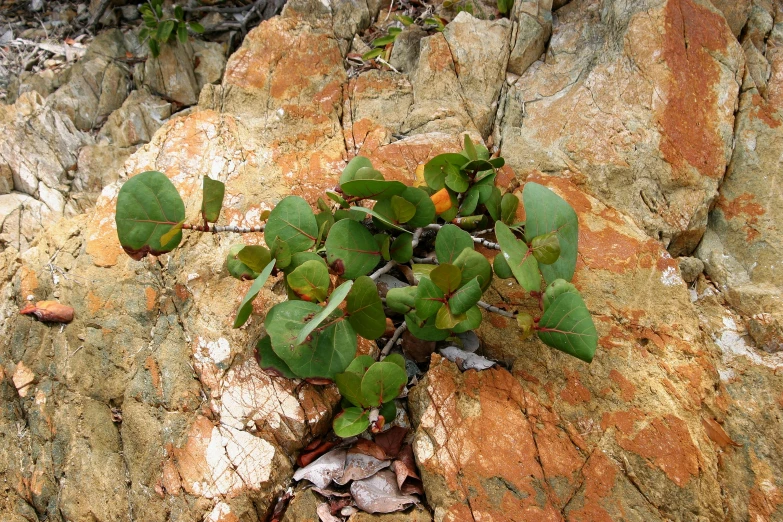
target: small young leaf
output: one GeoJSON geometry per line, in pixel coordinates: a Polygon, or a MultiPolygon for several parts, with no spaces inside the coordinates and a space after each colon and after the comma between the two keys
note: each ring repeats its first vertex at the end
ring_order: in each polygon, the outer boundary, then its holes
{"type": "Polygon", "coordinates": [[[405,359],[402,355],[396,353],[387,356],[383,361],[384,362],[393,363],[397,365],[404,371],[407,373],[405,359]]]}
{"type": "Polygon", "coordinates": [[[361,396],[361,385],[363,374],[359,374],[348,371],[335,375],[335,382],[342,397],[355,406],[367,409],[372,406],[361,396]]]}
{"type": "Polygon", "coordinates": [[[448,306],[443,306],[438,311],[435,321],[435,327],[446,330],[451,329],[458,325],[461,322],[467,319],[467,314],[454,314],[448,306]]]}
{"type": "Polygon", "coordinates": [[[475,305],[481,299],[482,291],[477,279],[478,278],[472,278],[470,282],[458,289],[449,300],[449,307],[452,314],[462,314],[475,305]]]}
{"type": "Polygon", "coordinates": [[[258,341],[256,349],[258,364],[263,369],[272,369],[289,379],[293,379],[297,377],[288,366],[274,351],[271,344],[271,338],[268,336],[264,336],[258,341]]]}
{"type": "Polygon", "coordinates": [[[443,293],[448,296],[455,292],[460,286],[462,279],[461,270],[453,264],[443,263],[436,267],[430,274],[430,278],[434,284],[438,286],[443,293]]]}
{"type": "Polygon", "coordinates": [[[356,357],[348,366],[345,371],[355,373],[362,377],[370,366],[376,362],[371,356],[367,355],[362,355],[356,357]]]}
{"type": "Polygon", "coordinates": [[[436,314],[439,309],[444,305],[444,292],[433,282],[427,278],[422,278],[419,283],[417,294],[414,302],[417,316],[422,319],[427,319],[436,314]]]}
{"type": "Polygon", "coordinates": [[[405,316],[407,326],[412,335],[419,339],[427,341],[441,341],[445,339],[449,336],[449,331],[440,329],[435,326],[435,318],[431,318],[427,320],[420,319],[417,315],[412,313],[405,316]]]}
{"type": "Polygon", "coordinates": [[[325,243],[328,264],[334,268],[342,268],[342,271],[335,270],[346,279],[352,279],[368,273],[377,265],[380,259],[380,252],[372,235],[363,225],[351,220],[341,220],[333,225],[325,243]]]}
{"type": "Polygon", "coordinates": [[[200,34],[204,33],[204,27],[200,24],[196,22],[188,22],[188,25],[190,29],[191,30],[195,33],[200,34]]]}
{"type": "Polygon", "coordinates": [[[516,212],[519,204],[519,200],[513,193],[505,193],[501,199],[501,221],[508,225],[513,224],[516,220],[516,212]]]}
{"type": "Polygon", "coordinates": [[[535,237],[531,242],[531,249],[538,262],[545,265],[553,264],[559,258],[560,252],[560,247],[558,238],[555,232],[550,232],[550,233],[535,237]]]}
{"type": "Polygon", "coordinates": [[[412,286],[408,287],[389,289],[386,296],[386,305],[391,311],[402,314],[409,314],[415,306],[415,300],[418,290],[416,286],[412,286]]]}
{"type": "Polygon", "coordinates": [[[184,21],[184,11],[182,7],[178,5],[174,7],[174,12],[175,18],[179,21],[184,21]]]}
{"type": "Polygon", "coordinates": [[[295,344],[298,345],[304,343],[309,334],[314,330],[336,310],[345,298],[353,285],[353,281],[346,281],[334,290],[330,296],[327,305],[310,320],[306,323],[297,336],[295,344]]]}
{"type": "Polygon", "coordinates": [[[397,14],[396,17],[403,25],[407,27],[413,24],[415,21],[412,17],[405,15],[397,14]]]}
{"type": "Polygon", "coordinates": [[[474,243],[472,238],[469,233],[465,232],[455,225],[451,224],[445,224],[438,232],[435,242],[435,249],[438,262],[442,264],[447,263],[452,263],[465,248],[474,249],[474,243]]]}
{"type": "Polygon", "coordinates": [[[476,149],[471,139],[468,134],[464,134],[464,150],[467,156],[470,160],[474,160],[478,159],[476,149]]]}
{"type": "Polygon", "coordinates": [[[374,236],[377,245],[380,250],[382,258],[386,261],[388,261],[391,259],[389,250],[390,248],[391,240],[389,235],[384,233],[374,234],[374,236]]]}
{"type": "Polygon", "coordinates": [[[169,38],[172,34],[175,27],[175,22],[171,20],[167,20],[161,24],[159,28],[158,35],[158,39],[162,42],[168,42],[169,38]]]}
{"type": "Polygon", "coordinates": [[[454,261],[454,265],[461,269],[462,277],[460,286],[463,286],[473,278],[477,278],[481,289],[484,291],[488,288],[491,282],[492,272],[492,268],[488,260],[480,253],[471,249],[465,248],[454,261]]]}
{"type": "Polygon", "coordinates": [[[354,179],[341,185],[343,192],[347,195],[361,198],[377,200],[386,199],[404,192],[407,187],[402,183],[398,181],[391,181],[371,179],[354,179]]]}
{"type": "Polygon", "coordinates": [[[166,233],[161,236],[160,241],[161,244],[166,245],[174,239],[177,234],[181,233],[184,224],[184,220],[183,220],[173,227],[166,233]]]}
{"type": "Polygon", "coordinates": [[[483,318],[481,310],[478,306],[474,306],[466,311],[466,318],[451,329],[453,333],[458,334],[477,329],[480,325],[483,318]]]}
{"type": "Polygon", "coordinates": [[[533,318],[530,314],[524,313],[519,313],[517,316],[517,323],[520,328],[521,332],[520,338],[523,340],[527,339],[533,332],[534,327],[535,323],[533,318]]]}
{"type": "Polygon", "coordinates": [[[562,279],[555,279],[547,288],[543,296],[543,305],[545,312],[555,299],[560,295],[568,292],[579,293],[574,285],[562,279]]]}
{"type": "Polygon", "coordinates": [[[148,254],[159,255],[169,252],[178,246],[181,239],[181,232],[176,234],[170,241],[161,244],[161,238],[174,227],[185,219],[185,211],[184,204],[175,187],[165,175],[156,171],[147,171],[130,178],[122,187],[118,195],[115,219],[120,243],[127,254],[138,261],[148,254]]]}
{"type": "Polygon", "coordinates": [[[244,325],[252,312],[252,302],[256,297],[271,273],[271,272],[275,264],[274,260],[269,263],[255,280],[246,294],[241,303],[233,325],[234,328],[238,328],[244,325]]]}
{"type": "Polygon", "coordinates": [[[589,363],[593,359],[597,346],[598,335],[589,311],[578,293],[567,292],[558,296],[544,313],[538,325],[538,336],[546,344],[589,363]]]}
{"type": "Polygon", "coordinates": [[[383,304],[380,298],[375,282],[369,276],[360,276],[354,283],[353,287],[346,297],[347,304],[346,311],[351,324],[358,334],[367,339],[371,340],[379,338],[385,333],[386,319],[383,309],[383,304]]]}
{"type": "Polygon", "coordinates": [[[246,246],[238,251],[236,254],[236,258],[253,271],[259,273],[268,265],[271,260],[271,254],[267,248],[257,245],[250,246],[246,246]]]}
{"type": "Polygon", "coordinates": [[[405,223],[409,221],[413,218],[416,212],[416,207],[411,203],[407,201],[402,197],[396,195],[391,197],[391,207],[397,223],[405,223]]]}
{"type": "Polygon", "coordinates": [[[436,156],[426,163],[424,169],[424,177],[428,186],[434,190],[439,190],[445,187],[446,170],[445,172],[446,165],[452,165],[458,169],[467,163],[467,159],[461,154],[447,153],[436,156]]]}
{"type": "Polygon", "coordinates": [[[384,53],[384,49],[382,48],[376,48],[363,54],[362,56],[362,60],[367,61],[371,60],[380,56],[384,53]]]}
{"type": "Polygon", "coordinates": [[[361,393],[364,399],[370,404],[374,406],[379,406],[384,403],[391,401],[399,395],[407,383],[407,373],[393,362],[383,362],[374,363],[367,371],[362,379],[361,388],[361,393]]]}
{"type": "Polygon", "coordinates": [[[496,225],[496,236],[501,249],[501,255],[504,256],[512,272],[517,280],[524,289],[528,291],[536,291],[540,289],[540,275],[536,258],[533,256],[525,243],[516,239],[512,231],[503,223],[497,220],[496,225]]]}
{"type": "Polygon", "coordinates": [[[513,277],[513,274],[503,254],[499,252],[493,260],[493,269],[496,276],[502,279],[505,279],[513,277]]]}
{"type": "Polygon", "coordinates": [[[446,173],[446,177],[444,181],[446,186],[456,192],[461,193],[467,190],[469,186],[469,180],[466,174],[462,173],[458,168],[448,163],[444,168],[446,173]]]}
{"type": "Polygon", "coordinates": [[[327,197],[331,199],[337,203],[342,207],[340,208],[348,208],[348,203],[338,194],[334,192],[330,191],[326,191],[326,193],[327,197]]]}
{"type": "Polygon", "coordinates": [[[177,37],[180,43],[184,44],[187,42],[188,38],[187,25],[182,22],[178,24],[177,31],[177,37]]]}
{"type": "Polygon", "coordinates": [[[384,47],[390,43],[393,43],[396,36],[391,34],[386,36],[373,40],[372,47],[384,47]]]}
{"type": "Polygon", "coordinates": [[[347,408],[334,419],[333,424],[333,429],[338,436],[344,438],[352,437],[360,434],[366,430],[369,426],[369,412],[357,407],[358,408],[347,408]]]}
{"type": "Polygon", "coordinates": [[[402,30],[402,29],[398,27],[389,27],[388,29],[388,33],[391,35],[396,35],[403,31],[402,30]]]}
{"type": "Polygon", "coordinates": [[[408,226],[416,228],[425,226],[434,222],[436,215],[436,211],[435,206],[427,193],[422,189],[414,187],[407,187],[401,196],[406,200],[415,206],[416,211],[414,215],[407,223],[408,226]]]}
{"type": "Polygon", "coordinates": [[[397,237],[391,245],[390,252],[391,259],[399,263],[407,263],[412,258],[413,254],[412,240],[413,238],[412,234],[408,233],[404,233],[397,237]]]}
{"type": "Polygon", "coordinates": [[[266,243],[271,247],[277,237],[287,243],[292,253],[308,250],[314,245],[318,232],[318,224],[310,206],[303,198],[296,196],[287,196],[280,201],[271,212],[265,227],[264,235],[266,243]]]}
{"type": "Polygon", "coordinates": [[[238,259],[238,253],[246,246],[242,244],[236,244],[231,247],[226,258],[226,266],[227,270],[232,277],[242,280],[254,279],[259,275],[260,271],[254,271],[238,259]]]}
{"type": "Polygon", "coordinates": [[[307,261],[287,275],[286,279],[290,287],[298,296],[306,301],[314,301],[321,302],[325,300],[328,293],[330,282],[329,274],[326,265],[322,262],[313,260],[307,261]]]}
{"type": "Polygon", "coordinates": [[[151,37],[153,36],[152,34],[150,38],[148,41],[148,45],[150,49],[150,52],[153,58],[157,58],[160,54],[160,47],[158,42],[155,38],[151,37]]]}

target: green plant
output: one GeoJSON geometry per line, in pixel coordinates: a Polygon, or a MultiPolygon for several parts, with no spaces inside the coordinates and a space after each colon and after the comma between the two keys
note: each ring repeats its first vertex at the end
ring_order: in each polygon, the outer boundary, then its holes
{"type": "Polygon", "coordinates": [[[510,13],[513,6],[514,0],[497,0],[498,11],[502,14],[506,15],[510,13]]]}
{"type": "MultiPolygon", "coordinates": [[[[401,28],[392,26],[388,28],[386,35],[373,40],[371,44],[372,49],[361,56],[364,61],[380,58],[386,61],[390,59],[392,47],[398,35],[402,32],[401,28]]],[[[423,27],[432,29],[441,32],[445,29],[445,24],[443,20],[437,17],[433,17],[423,20],[423,27]]],[[[396,19],[406,27],[416,24],[415,21],[411,16],[397,14],[396,19]]]]}
{"type": "Polygon", "coordinates": [[[204,32],[203,26],[195,22],[185,22],[184,17],[184,10],[179,6],[174,6],[174,17],[165,17],[162,5],[164,0],[149,0],[138,7],[144,23],[139,35],[140,40],[147,39],[149,48],[153,57],[159,56],[161,45],[171,43],[176,37],[182,44],[188,41],[188,29],[199,34],[204,32]]]}
{"type": "Polygon", "coordinates": [[[577,217],[570,205],[546,187],[529,181],[521,194],[527,220],[516,220],[519,198],[509,191],[503,195],[495,183],[497,170],[505,165],[502,157],[491,158],[488,150],[465,135],[463,151],[435,156],[422,167],[422,186],[415,187],[387,179],[363,156],[354,157],[342,171],[337,189],[326,193],[332,205],[319,198],[317,214],[303,198],[285,196],[268,214],[265,226],[248,229],[210,225],[218,220],[224,193],[224,184],[204,177],[201,224],[185,224],[185,205],[167,176],[153,171],[138,174],[123,185],[117,199],[116,224],[121,245],[133,259],[170,252],[180,244],[183,230],[207,232],[264,232],[265,245],[236,245],[229,250],[227,268],[232,277],[255,280],[240,305],[233,327],[242,327],[251,315],[253,300],[272,273],[282,274],[288,299],[273,306],[264,317],[265,336],[258,341],[257,351],[261,365],[289,378],[333,379],[349,404],[333,425],[342,437],[381,425],[394,414],[394,401],[407,382],[403,357],[387,356],[381,363],[364,356],[356,358],[357,335],[374,341],[387,331],[387,317],[393,321],[396,331],[380,353],[385,357],[405,328],[421,340],[458,342],[459,335],[479,327],[484,309],[516,319],[523,339],[535,333],[544,343],[590,363],[597,347],[597,332],[582,297],[570,281],[574,273],[577,256],[577,217]],[[514,278],[538,302],[540,317],[506,311],[480,301],[493,277],[514,278]],[[379,294],[376,279],[406,264],[418,284],[389,289],[383,300],[379,294]],[[500,251],[492,263],[473,248],[477,244],[500,251]],[[419,246],[435,255],[420,259],[413,255],[419,246]],[[497,243],[478,236],[494,231],[497,243]],[[357,206],[357,202],[375,201],[372,208],[357,206]]]}

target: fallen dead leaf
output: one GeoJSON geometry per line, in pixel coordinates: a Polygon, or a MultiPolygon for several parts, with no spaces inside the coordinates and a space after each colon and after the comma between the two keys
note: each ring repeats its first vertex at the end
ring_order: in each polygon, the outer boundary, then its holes
{"type": "Polygon", "coordinates": [[[293,474],[293,479],[298,481],[304,479],[308,480],[320,488],[325,488],[330,484],[332,480],[341,478],[345,468],[347,451],[344,449],[336,449],[325,454],[305,467],[299,469],[293,474]]]}
{"type": "Polygon", "coordinates": [[[307,466],[309,464],[314,460],[329,450],[336,445],[336,442],[323,440],[319,438],[313,441],[306,447],[302,451],[302,452],[297,459],[297,465],[301,467],[307,466]]]}
{"type": "Polygon", "coordinates": [[[426,341],[418,339],[406,330],[402,336],[402,350],[406,357],[418,363],[429,361],[431,354],[435,351],[436,343],[432,341],[426,341]]]}
{"type": "Polygon", "coordinates": [[[440,353],[447,359],[456,363],[464,371],[469,369],[482,370],[488,369],[497,363],[482,356],[462,350],[456,347],[450,346],[440,350],[440,353]]]}
{"type": "Polygon", "coordinates": [[[421,479],[417,474],[412,446],[409,444],[403,447],[399,454],[398,459],[393,462],[391,468],[395,472],[397,479],[397,484],[403,494],[409,494],[414,493],[419,494],[423,494],[423,485],[421,479]]]}
{"type": "Polygon", "coordinates": [[[55,301],[40,301],[35,304],[27,304],[20,312],[20,314],[29,315],[35,315],[38,320],[46,322],[69,323],[74,319],[74,308],[55,301]]]}
{"type": "Polygon", "coordinates": [[[409,429],[397,426],[394,426],[387,430],[374,436],[375,443],[382,449],[388,458],[396,458],[400,450],[403,441],[408,433],[409,429]]]}
{"type": "Polygon", "coordinates": [[[330,507],[328,503],[325,502],[318,505],[316,512],[319,518],[320,522],[341,522],[341,519],[336,517],[331,514],[330,507]]]}
{"type": "Polygon", "coordinates": [[[709,438],[716,443],[722,448],[729,446],[740,447],[743,445],[733,441],[720,424],[715,420],[706,418],[702,418],[702,424],[709,438]]]}
{"type": "Polygon", "coordinates": [[[390,461],[376,459],[375,457],[361,453],[348,453],[345,459],[345,466],[344,471],[341,477],[334,477],[334,482],[340,485],[344,485],[353,480],[361,480],[371,476],[390,465],[390,461]]]}
{"type": "Polygon", "coordinates": [[[371,440],[359,438],[354,446],[349,451],[349,453],[361,453],[375,458],[379,460],[385,460],[389,458],[383,448],[371,440]]]}
{"type": "Polygon", "coordinates": [[[351,492],[358,507],[363,510],[370,513],[389,513],[401,510],[412,504],[420,502],[418,498],[410,495],[405,495],[400,492],[396,482],[396,477],[394,473],[388,470],[383,470],[366,479],[355,481],[351,484],[351,492]]]}

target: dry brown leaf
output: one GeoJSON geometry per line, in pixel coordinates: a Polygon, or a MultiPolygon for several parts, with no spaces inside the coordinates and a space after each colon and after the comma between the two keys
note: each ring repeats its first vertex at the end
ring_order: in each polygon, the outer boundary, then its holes
{"type": "Polygon", "coordinates": [[[404,439],[408,433],[409,429],[397,426],[394,426],[387,430],[374,436],[375,443],[382,449],[388,458],[393,458],[397,457],[404,439]]]}
{"type": "Polygon", "coordinates": [[[40,301],[35,304],[27,304],[20,312],[20,314],[31,315],[35,315],[38,320],[46,322],[69,323],[74,319],[74,308],[55,301],[40,301]]]}
{"type": "Polygon", "coordinates": [[[402,510],[412,504],[419,502],[418,498],[410,495],[405,495],[400,492],[396,482],[396,477],[394,473],[388,470],[383,470],[366,479],[355,481],[351,484],[351,492],[356,503],[359,508],[370,513],[389,513],[402,510]]]}
{"type": "Polygon", "coordinates": [[[325,502],[318,505],[316,512],[319,518],[320,522],[341,522],[341,518],[334,517],[330,511],[330,507],[328,503],[325,502]]]}
{"type": "Polygon", "coordinates": [[[354,445],[349,451],[349,453],[361,453],[375,458],[379,460],[385,460],[389,458],[383,448],[374,442],[367,439],[359,438],[354,445]]]}
{"type": "Polygon", "coordinates": [[[374,457],[360,453],[349,453],[345,459],[345,468],[341,477],[334,477],[334,482],[340,485],[345,485],[350,481],[362,480],[375,474],[380,470],[389,466],[391,462],[377,459],[374,457]]]}
{"type": "Polygon", "coordinates": [[[306,447],[302,451],[302,452],[297,459],[297,465],[301,467],[306,466],[321,455],[325,453],[337,444],[336,442],[323,440],[319,438],[313,441],[306,447]]]}
{"type": "Polygon", "coordinates": [[[305,467],[299,469],[293,474],[293,479],[298,481],[304,479],[308,480],[320,488],[325,488],[330,484],[332,480],[342,477],[346,462],[346,450],[342,449],[336,449],[325,454],[305,467]]]}
{"type": "Polygon", "coordinates": [[[709,438],[716,443],[722,448],[729,446],[740,447],[743,445],[733,441],[720,424],[716,420],[704,418],[702,420],[702,424],[709,438]]]}
{"type": "Polygon", "coordinates": [[[429,361],[431,354],[436,350],[436,343],[432,341],[427,341],[421,340],[412,335],[409,331],[405,331],[402,336],[402,350],[406,357],[418,363],[421,363],[429,361]]]}

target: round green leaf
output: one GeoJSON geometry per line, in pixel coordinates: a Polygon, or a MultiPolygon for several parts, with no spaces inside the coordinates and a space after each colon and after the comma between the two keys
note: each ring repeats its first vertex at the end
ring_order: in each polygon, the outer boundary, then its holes
{"type": "Polygon", "coordinates": [[[355,373],[362,377],[366,371],[370,366],[376,362],[371,356],[367,355],[360,355],[355,358],[349,365],[345,371],[355,373]]]}
{"type": "Polygon", "coordinates": [[[284,359],[294,373],[303,378],[314,377],[320,377],[334,379],[337,374],[343,372],[355,356],[357,347],[357,337],[355,332],[348,321],[341,320],[321,331],[314,332],[312,341],[295,347],[293,351],[288,351],[286,357],[281,354],[287,350],[276,348],[276,352],[284,359]]]}
{"type": "Polygon", "coordinates": [[[348,279],[352,279],[368,273],[377,265],[380,259],[380,253],[375,240],[371,233],[361,224],[351,220],[341,220],[333,225],[327,238],[325,244],[327,256],[327,261],[337,273],[348,279]]]}
{"type": "Polygon", "coordinates": [[[598,334],[589,311],[578,293],[566,292],[555,298],[540,319],[537,332],[540,339],[546,344],[589,363],[593,359],[597,346],[598,334]]]}
{"type": "Polygon", "coordinates": [[[412,258],[413,254],[412,240],[413,238],[412,234],[408,233],[404,233],[397,237],[391,245],[390,252],[391,259],[399,263],[407,263],[412,258]]]}
{"type": "Polygon", "coordinates": [[[438,329],[435,325],[434,318],[423,320],[416,316],[417,314],[410,313],[405,316],[408,329],[416,338],[427,341],[440,341],[446,339],[449,335],[449,331],[438,329]]]}
{"type": "Polygon", "coordinates": [[[435,242],[435,250],[439,264],[452,263],[465,248],[474,249],[474,243],[472,238],[469,233],[452,224],[445,224],[438,232],[435,242]]]}
{"type": "Polygon", "coordinates": [[[355,406],[363,408],[369,408],[372,406],[363,399],[361,393],[361,385],[363,374],[359,374],[348,371],[335,375],[335,382],[342,397],[355,406]]]}
{"type": "Polygon", "coordinates": [[[404,371],[407,373],[405,361],[405,358],[400,354],[395,353],[387,356],[383,361],[384,362],[393,363],[397,365],[404,371]]]}
{"type": "Polygon", "coordinates": [[[462,276],[460,286],[464,285],[473,278],[477,278],[482,291],[485,291],[489,286],[491,282],[492,272],[492,268],[488,260],[481,253],[471,249],[465,248],[454,261],[454,265],[460,268],[462,276]]]}
{"type": "Polygon", "coordinates": [[[527,237],[536,237],[552,232],[556,233],[560,247],[560,256],[553,264],[540,266],[541,272],[546,282],[550,283],[559,278],[568,281],[572,279],[575,270],[577,257],[578,223],[576,212],[569,204],[546,187],[529,181],[525,186],[523,192],[523,200],[526,213],[525,233],[527,237]]]}
{"type": "Polygon", "coordinates": [[[381,172],[370,167],[361,167],[356,173],[352,181],[357,180],[385,180],[381,172]]]}
{"type": "Polygon", "coordinates": [[[393,362],[387,362],[377,362],[370,367],[365,374],[362,380],[361,387],[361,394],[368,404],[375,406],[379,406],[396,398],[402,391],[407,383],[407,373],[393,362]]]}
{"type": "Polygon", "coordinates": [[[481,299],[482,291],[477,278],[474,277],[466,284],[457,290],[449,299],[449,306],[451,313],[457,315],[465,312],[476,304],[481,299]]]}
{"type": "Polygon", "coordinates": [[[347,408],[334,419],[333,424],[333,428],[336,434],[343,438],[353,437],[362,433],[369,427],[369,412],[359,408],[347,408]]]}
{"type": "Polygon", "coordinates": [[[517,239],[507,225],[497,220],[496,225],[496,236],[501,249],[501,255],[503,255],[516,279],[523,288],[528,291],[536,291],[540,289],[540,274],[538,270],[538,264],[536,259],[532,254],[525,243],[517,239]]]}
{"type": "Polygon", "coordinates": [[[207,222],[213,223],[217,221],[222,207],[225,191],[225,185],[221,182],[205,176],[203,179],[202,202],[202,206],[201,210],[204,218],[207,222]]]}
{"type": "Polygon", "coordinates": [[[389,289],[386,296],[386,305],[391,311],[402,314],[408,314],[415,306],[415,299],[418,291],[418,287],[414,286],[389,289]]]}
{"type": "Polygon", "coordinates": [[[245,324],[252,311],[252,301],[254,300],[268,278],[275,264],[274,259],[266,266],[251,286],[240,305],[239,310],[235,319],[233,327],[238,328],[245,324]]]}
{"type": "Polygon", "coordinates": [[[135,260],[140,260],[148,254],[159,255],[169,252],[178,246],[182,236],[181,232],[176,234],[171,241],[161,245],[161,237],[186,218],[184,204],[175,187],[165,175],[156,171],[147,171],[130,178],[122,187],[118,195],[115,219],[120,243],[127,254],[135,260]]]}
{"type": "Polygon", "coordinates": [[[392,181],[368,179],[355,179],[340,185],[345,195],[368,199],[379,200],[391,198],[392,196],[401,194],[405,191],[406,185],[398,181],[392,181]]]}
{"type": "Polygon", "coordinates": [[[574,285],[562,279],[555,279],[547,288],[543,296],[543,306],[545,311],[559,295],[569,292],[575,293],[579,293],[574,285]]]}
{"type": "Polygon", "coordinates": [[[410,203],[414,205],[416,210],[414,215],[407,223],[408,226],[416,228],[426,226],[434,222],[436,215],[434,204],[427,193],[422,189],[414,187],[407,187],[401,196],[410,203]]]}
{"type": "Polygon", "coordinates": [[[306,301],[314,301],[321,302],[325,300],[328,293],[330,282],[329,272],[325,264],[319,261],[311,260],[305,262],[287,275],[286,279],[290,287],[298,296],[306,301]]]}
{"type": "Polygon", "coordinates": [[[538,262],[544,265],[549,265],[555,262],[559,258],[560,252],[560,247],[558,238],[556,233],[552,232],[541,236],[534,237],[531,243],[531,249],[538,262]]]}
{"type": "Polygon", "coordinates": [[[367,339],[373,340],[383,335],[386,327],[386,319],[381,300],[375,283],[369,276],[360,276],[355,281],[353,286],[346,299],[348,319],[358,334],[367,339]]]}
{"type": "Polygon", "coordinates": [[[444,182],[446,186],[456,192],[461,193],[467,190],[469,186],[469,180],[466,174],[462,173],[459,168],[451,164],[446,164],[444,168],[446,175],[444,182]]]}
{"type": "Polygon", "coordinates": [[[493,269],[496,276],[502,279],[505,279],[513,277],[513,274],[505,258],[501,252],[494,257],[493,262],[493,269]]]}
{"type": "Polygon", "coordinates": [[[416,207],[402,197],[396,195],[391,197],[390,201],[392,210],[397,223],[405,223],[409,221],[413,218],[416,212],[416,207]]]}
{"type": "Polygon", "coordinates": [[[519,200],[515,194],[507,193],[501,197],[501,221],[508,225],[512,225],[516,220],[516,212],[519,205],[519,200]]]}
{"type": "Polygon", "coordinates": [[[271,254],[267,248],[259,245],[251,245],[249,246],[245,246],[237,252],[236,257],[239,261],[255,272],[261,272],[262,269],[268,265],[271,260],[271,254]]]}
{"type": "Polygon", "coordinates": [[[414,303],[416,311],[416,315],[422,319],[427,319],[435,315],[439,309],[444,305],[444,293],[433,281],[427,278],[422,278],[419,283],[414,303]]]}
{"type": "Polygon", "coordinates": [[[305,323],[307,317],[315,315],[323,309],[318,304],[304,301],[292,301],[288,300],[274,305],[267,314],[264,323],[267,332],[271,339],[273,348],[283,359],[287,360],[283,353],[292,352],[297,345],[296,340],[305,323]]]}
{"type": "Polygon", "coordinates": [[[303,198],[296,196],[287,196],[280,201],[271,212],[267,221],[264,232],[267,245],[271,248],[278,238],[286,243],[292,253],[308,250],[314,245],[318,232],[318,224],[310,206],[303,198]]]}
{"type": "Polygon", "coordinates": [[[457,266],[450,264],[441,264],[430,272],[430,278],[439,288],[447,296],[455,292],[460,286],[462,279],[461,271],[457,266]]]}
{"type": "Polygon", "coordinates": [[[257,353],[257,358],[259,365],[262,369],[272,369],[278,372],[283,376],[287,378],[292,379],[297,377],[290,369],[286,363],[272,350],[271,339],[269,336],[264,336],[258,341],[256,349],[257,353]]]}
{"type": "Polygon", "coordinates": [[[447,153],[436,156],[426,163],[424,169],[424,175],[425,181],[430,188],[437,190],[444,188],[447,173],[445,169],[447,165],[452,165],[458,168],[462,167],[468,161],[463,155],[454,153],[447,153]]]}

